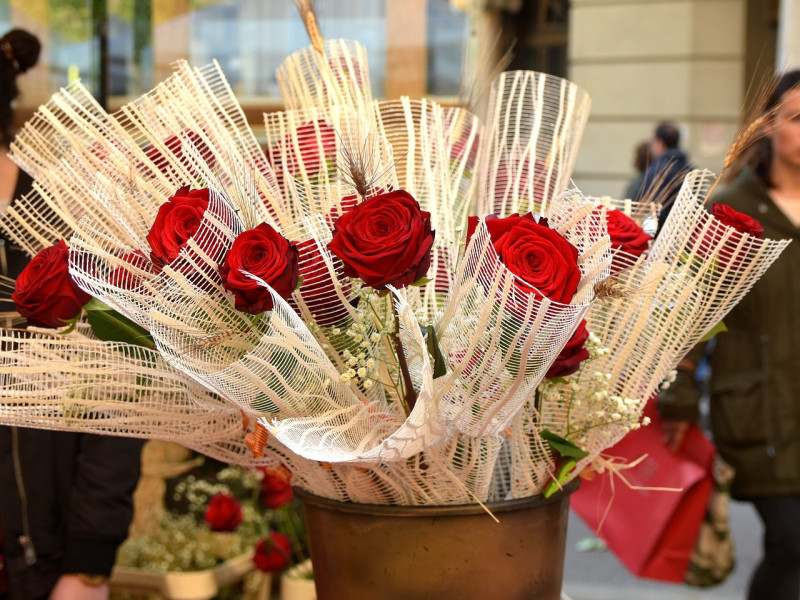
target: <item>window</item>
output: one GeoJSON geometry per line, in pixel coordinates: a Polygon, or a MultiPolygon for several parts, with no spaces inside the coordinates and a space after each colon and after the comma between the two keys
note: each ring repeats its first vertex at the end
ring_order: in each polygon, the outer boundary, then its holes
{"type": "MultiPolygon", "coordinates": [[[[275,70],[285,56],[310,44],[292,0],[51,0],[29,4],[0,0],[0,27],[22,26],[40,36],[45,50],[42,63],[20,82],[24,93],[21,105],[32,109],[77,75],[98,98],[105,93],[112,109],[140,95],[171,73],[171,62],[184,58],[196,66],[217,60],[241,103],[255,111],[280,107],[275,70]]],[[[424,95],[453,96],[460,90],[462,50],[468,34],[467,16],[451,7],[449,0],[316,0],[321,31],[326,38],[357,39],[367,50],[374,96],[424,95]]]]}

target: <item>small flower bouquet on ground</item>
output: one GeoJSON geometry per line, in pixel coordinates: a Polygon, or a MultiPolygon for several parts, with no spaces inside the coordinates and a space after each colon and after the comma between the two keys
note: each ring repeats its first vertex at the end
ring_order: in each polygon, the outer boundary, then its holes
{"type": "MultiPolygon", "coordinates": [[[[119,550],[117,568],[159,573],[188,573],[213,569],[224,563],[241,563],[244,568],[240,576],[254,568],[263,573],[276,573],[303,561],[308,555],[303,521],[299,508],[294,500],[287,471],[223,465],[210,460],[211,464],[170,482],[170,494],[166,507],[154,515],[147,529],[128,539],[119,550]]],[[[255,584],[246,575],[241,582],[233,582],[237,588],[246,590],[255,584]]],[[[232,589],[224,593],[234,593],[232,589]]]]}
{"type": "Polygon", "coordinates": [[[251,554],[257,567],[264,572],[280,571],[306,557],[302,518],[293,501],[288,472],[284,470],[248,469],[238,466],[225,466],[208,476],[208,469],[182,477],[172,483],[171,497],[162,511],[154,518],[148,531],[127,540],[119,550],[118,565],[161,572],[201,570],[211,568],[222,562],[242,555],[251,554]]]}

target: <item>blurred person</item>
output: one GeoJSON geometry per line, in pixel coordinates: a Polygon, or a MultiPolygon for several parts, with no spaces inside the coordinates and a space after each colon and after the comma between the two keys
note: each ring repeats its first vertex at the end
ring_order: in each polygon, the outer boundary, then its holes
{"type": "MultiPolygon", "coordinates": [[[[139,477],[141,440],[78,433],[0,426],[0,600],[106,600],[109,594],[107,580],[115,560],[117,548],[126,538],[133,511],[132,494],[139,477]]],[[[0,199],[4,212],[12,201],[31,190],[31,180],[8,158],[8,146],[13,138],[13,102],[18,94],[16,78],[37,63],[40,50],[39,40],[28,32],[16,28],[0,37],[0,199]]],[[[25,253],[3,245],[0,257],[4,275],[17,276],[29,259],[25,253]]]]}
{"type": "MultiPolygon", "coordinates": [[[[9,146],[14,136],[14,104],[19,94],[16,78],[38,63],[41,45],[37,37],[23,29],[13,29],[0,38],[0,214],[5,213],[13,200],[30,191],[32,183],[31,178],[8,157],[9,146]]],[[[3,234],[0,238],[0,275],[16,278],[29,259],[27,255],[3,234]]]]}
{"type": "Polygon", "coordinates": [[[634,150],[634,157],[633,164],[637,174],[630,181],[626,187],[622,197],[625,199],[635,199],[638,195],[643,183],[645,174],[650,162],[650,152],[649,154],[650,141],[646,140],[637,144],[634,150]]]}
{"type": "Polygon", "coordinates": [[[694,168],[690,162],[685,152],[680,149],[680,130],[675,123],[665,121],[657,125],[649,144],[649,153],[651,162],[645,173],[638,192],[630,198],[640,200],[647,199],[662,204],[658,222],[659,232],[663,225],[687,173],[694,168]]]}
{"type": "MultiPolygon", "coordinates": [[[[789,238],[794,241],[724,320],[728,331],[717,336],[711,360],[710,395],[710,424],[719,453],[736,471],[731,493],[734,498],[752,502],[764,525],[763,555],[750,580],[748,600],[797,600],[800,595],[800,378],[800,320],[797,316],[800,305],[800,86],[800,71],[791,71],[778,78],[763,112],[768,118],[768,136],[758,142],[755,154],[727,188],[712,195],[711,201],[729,206],[758,220],[764,228],[764,238],[789,238]]],[[[679,366],[678,379],[660,396],[659,407],[664,418],[665,442],[674,450],[680,447],[690,422],[697,420],[697,389],[692,383],[693,360],[704,353],[700,345],[679,366]]]]}

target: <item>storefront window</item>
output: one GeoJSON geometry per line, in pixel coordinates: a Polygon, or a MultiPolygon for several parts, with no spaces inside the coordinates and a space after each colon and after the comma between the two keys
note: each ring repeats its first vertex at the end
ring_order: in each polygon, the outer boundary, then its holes
{"type": "MultiPolygon", "coordinates": [[[[140,95],[169,75],[173,61],[186,58],[193,65],[204,65],[216,58],[242,105],[274,110],[280,106],[275,70],[285,56],[308,45],[308,39],[292,0],[35,0],[23,3],[17,0],[0,0],[0,25],[4,31],[17,25],[38,34],[45,49],[40,65],[21,81],[23,107],[34,107],[76,76],[96,95],[107,95],[107,106],[113,109],[140,95]]],[[[467,15],[455,10],[448,0],[317,0],[317,12],[324,37],[354,39],[367,48],[374,97],[420,95],[455,96],[459,90],[462,72],[461,55],[468,32],[467,15]]]]}

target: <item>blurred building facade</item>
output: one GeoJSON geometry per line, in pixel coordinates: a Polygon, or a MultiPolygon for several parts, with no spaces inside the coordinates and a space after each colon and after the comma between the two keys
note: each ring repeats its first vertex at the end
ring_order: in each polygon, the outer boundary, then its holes
{"type": "MultiPolygon", "coordinates": [[[[461,97],[462,54],[468,38],[478,36],[478,56],[489,54],[495,63],[514,40],[514,57],[507,68],[536,69],[569,78],[592,94],[593,106],[574,174],[575,183],[587,194],[619,196],[633,173],[632,152],[636,143],[649,137],[656,122],[669,118],[681,125],[686,147],[696,165],[718,171],[749,91],[777,68],[797,67],[800,54],[800,0],[316,0],[324,36],[357,39],[367,48],[375,97],[432,95],[457,103],[461,97]],[[470,23],[463,9],[477,3],[479,18],[470,23]]],[[[217,59],[258,134],[262,112],[280,108],[274,70],[285,56],[309,43],[291,0],[0,0],[0,30],[18,26],[34,31],[45,43],[41,65],[22,78],[19,116],[25,118],[52,93],[77,75],[111,110],[140,95],[169,74],[171,62],[183,58],[198,66],[217,59]]]]}

